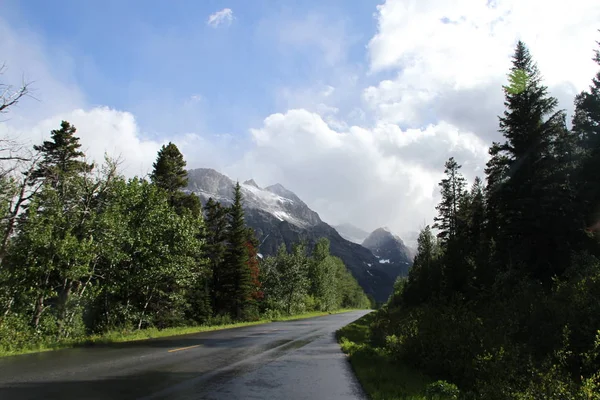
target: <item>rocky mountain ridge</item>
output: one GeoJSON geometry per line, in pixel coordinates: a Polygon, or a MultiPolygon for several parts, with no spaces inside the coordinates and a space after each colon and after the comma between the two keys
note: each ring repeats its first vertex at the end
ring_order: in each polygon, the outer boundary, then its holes
{"type": "MultiPolygon", "coordinates": [[[[244,201],[246,223],[254,229],[260,244],[258,251],[264,255],[274,255],[283,242],[289,250],[293,244],[305,239],[310,249],[321,236],[329,238],[331,254],[341,258],[367,294],[372,295],[378,302],[385,302],[392,292],[397,273],[401,269],[397,263],[382,263],[372,250],[344,238],[332,227],[326,223],[295,194],[280,184],[275,184],[262,189],[252,178],[240,184],[244,201]]],[[[201,168],[188,171],[188,185],[185,191],[199,196],[204,205],[210,197],[227,205],[231,204],[232,195],[235,182],[228,177],[212,169],[201,168]]]]}
{"type": "Polygon", "coordinates": [[[384,227],[377,229],[368,235],[363,242],[362,245],[370,250],[378,258],[380,263],[389,265],[389,269],[397,276],[406,276],[413,261],[412,251],[404,243],[400,237],[394,234],[387,228],[384,227]]]}

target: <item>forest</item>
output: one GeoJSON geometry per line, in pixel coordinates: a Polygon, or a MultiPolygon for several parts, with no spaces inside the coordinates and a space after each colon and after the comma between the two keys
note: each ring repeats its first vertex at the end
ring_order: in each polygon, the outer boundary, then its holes
{"type": "MultiPolygon", "coordinates": [[[[370,323],[368,339],[371,347],[384,352],[396,362],[406,365],[446,384],[448,398],[485,399],[600,399],[600,71],[593,79],[590,89],[576,96],[571,128],[567,124],[566,114],[550,94],[526,45],[520,41],[515,50],[507,84],[504,88],[505,108],[498,125],[504,139],[491,145],[484,178],[475,178],[469,188],[458,160],[451,158],[445,163],[445,177],[439,184],[441,195],[434,224],[423,229],[418,240],[418,252],[408,278],[397,280],[394,293],[370,323]]],[[[596,50],[595,60],[600,66],[600,52],[596,50]]]]}
{"type": "MultiPolygon", "coordinates": [[[[260,258],[255,233],[244,221],[243,200],[239,183],[232,194],[233,204],[228,208],[211,199],[203,206],[197,196],[182,192],[187,183],[186,162],[176,145],[169,143],[160,148],[150,176],[127,179],[119,172],[119,161],[106,157],[101,166],[88,162],[73,125],[63,120],[59,128],[51,132],[50,139],[30,148],[9,139],[3,140],[0,182],[0,353],[8,354],[25,350],[81,341],[90,336],[116,331],[133,332],[149,328],[162,329],[173,327],[220,325],[240,321],[254,321],[313,311],[327,312],[344,308],[365,308],[370,306],[368,299],[341,260],[329,254],[329,242],[324,238],[310,251],[304,243],[297,243],[289,253],[283,245],[276,256],[260,258]]],[[[25,86],[4,104],[0,111],[7,112],[12,101],[27,91],[25,86]]]]}

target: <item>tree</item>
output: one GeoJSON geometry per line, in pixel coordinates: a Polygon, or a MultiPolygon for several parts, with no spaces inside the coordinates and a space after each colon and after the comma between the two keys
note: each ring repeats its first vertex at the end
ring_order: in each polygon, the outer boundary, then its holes
{"type": "Polygon", "coordinates": [[[210,197],[204,208],[205,212],[206,233],[205,250],[206,255],[209,261],[209,267],[211,271],[211,278],[209,282],[211,296],[213,303],[213,311],[216,313],[227,312],[226,308],[227,296],[224,286],[227,278],[227,272],[224,260],[226,251],[227,229],[227,220],[228,210],[210,197]]]}
{"type": "Polygon", "coordinates": [[[169,142],[168,145],[163,145],[159,151],[155,162],[153,165],[153,171],[150,176],[152,182],[169,194],[169,202],[176,210],[180,215],[188,210],[195,217],[202,215],[202,206],[198,197],[193,193],[187,194],[179,191],[187,185],[187,172],[185,169],[186,163],[181,153],[175,144],[169,142]]]}
{"type": "Polygon", "coordinates": [[[308,288],[308,260],[306,254],[306,247],[304,243],[297,243],[293,246],[291,254],[285,258],[285,262],[278,264],[280,277],[282,285],[282,292],[285,305],[285,310],[288,315],[291,315],[294,308],[302,305],[306,293],[308,288]]]}
{"type": "Polygon", "coordinates": [[[440,293],[442,282],[441,283],[442,275],[439,263],[439,245],[429,226],[426,226],[420,233],[417,242],[418,246],[416,255],[412,266],[409,272],[408,282],[403,295],[408,304],[419,304],[435,296],[440,293]]]}
{"type": "Polygon", "coordinates": [[[8,251],[6,266],[10,269],[14,281],[28,283],[27,295],[32,298],[33,305],[32,326],[37,328],[43,315],[48,309],[47,303],[55,305],[50,309],[57,324],[57,334],[60,338],[72,335],[71,323],[77,316],[81,317],[81,299],[88,289],[94,276],[97,263],[97,255],[101,247],[103,230],[99,234],[96,226],[103,204],[102,198],[116,176],[116,164],[107,160],[107,164],[98,178],[88,174],[77,177],[61,176],[70,183],[68,194],[75,198],[63,199],[64,191],[55,190],[50,183],[45,183],[39,192],[33,196],[33,200],[25,213],[20,216],[17,235],[8,251]]]}
{"type": "Polygon", "coordinates": [[[441,181],[439,185],[441,189],[442,200],[436,208],[439,214],[435,219],[434,227],[440,230],[438,237],[444,241],[448,241],[452,239],[457,235],[457,231],[459,227],[459,217],[458,208],[465,194],[464,189],[466,185],[466,181],[459,171],[461,167],[452,156],[445,164],[445,170],[446,178],[441,181]]]}
{"type": "Polygon", "coordinates": [[[316,302],[316,307],[321,311],[327,311],[332,310],[339,306],[338,298],[338,291],[336,286],[333,260],[329,253],[330,245],[328,238],[320,238],[317,242],[313,251],[312,256],[309,262],[308,278],[310,285],[309,290],[309,294],[315,298],[316,302]]]}
{"type": "Polygon", "coordinates": [[[247,231],[244,218],[243,201],[240,184],[237,182],[234,188],[233,201],[228,213],[227,240],[227,248],[224,261],[225,267],[225,277],[222,287],[227,300],[227,308],[232,315],[239,319],[243,318],[247,308],[252,304],[252,277],[250,269],[248,267],[248,252],[246,247],[247,239],[247,231]]]}
{"type": "Polygon", "coordinates": [[[153,166],[153,171],[150,176],[152,183],[165,190],[169,195],[173,195],[180,189],[187,185],[187,173],[185,169],[186,163],[181,153],[175,144],[170,142],[166,145],[163,145],[159,151],[157,158],[153,166]]]}
{"type": "MultiPolygon", "coordinates": [[[[575,98],[575,112],[573,118],[573,132],[577,136],[579,145],[581,149],[581,162],[578,177],[577,193],[581,203],[585,227],[589,230],[596,233],[600,232],[600,188],[600,178],[598,172],[600,168],[600,70],[593,79],[589,90],[581,93],[575,98]]],[[[600,51],[596,49],[594,61],[600,65],[600,51]]]]}
{"type": "MultiPolygon", "coordinates": [[[[41,161],[28,177],[31,185],[41,184],[41,190],[36,196],[36,210],[33,214],[42,220],[32,226],[38,227],[42,225],[45,232],[50,234],[51,242],[48,251],[51,259],[46,262],[53,266],[47,274],[41,289],[38,293],[32,323],[34,327],[38,326],[44,307],[44,302],[50,293],[57,292],[57,321],[60,337],[64,334],[64,322],[68,315],[69,302],[74,289],[81,277],[87,275],[90,259],[88,247],[93,239],[85,227],[93,216],[90,204],[94,195],[94,188],[89,186],[89,175],[94,166],[81,159],[85,156],[80,150],[79,138],[75,136],[76,128],[65,121],[61,121],[61,129],[51,131],[51,141],[44,141],[42,145],[35,145],[33,149],[40,153],[41,161]]],[[[28,234],[37,235],[37,229],[22,231],[28,234]]]]}
{"type": "Polygon", "coordinates": [[[202,223],[189,215],[179,216],[169,204],[167,194],[157,186],[136,178],[127,182],[120,180],[110,195],[103,225],[116,242],[106,245],[107,250],[104,254],[100,274],[103,278],[102,293],[98,296],[97,313],[105,318],[105,327],[133,326],[139,329],[148,326],[166,327],[182,323],[190,305],[189,295],[197,289],[204,274],[200,260],[202,243],[198,238],[202,223]]]}
{"type": "Polygon", "coordinates": [[[254,302],[258,301],[263,298],[264,295],[261,289],[260,272],[260,267],[259,265],[257,247],[260,246],[253,228],[247,228],[247,236],[246,247],[248,255],[248,269],[250,270],[252,287],[251,297],[254,302]]]}
{"type": "Polygon", "coordinates": [[[560,246],[559,239],[551,235],[558,230],[551,217],[557,210],[556,205],[562,202],[556,198],[560,193],[551,191],[552,185],[560,180],[556,173],[560,168],[556,154],[557,145],[566,129],[564,122],[565,116],[563,111],[555,111],[557,100],[547,94],[547,88],[542,85],[540,74],[525,44],[519,41],[516,48],[509,77],[510,85],[504,87],[506,109],[500,120],[500,129],[506,140],[503,144],[494,144],[490,150],[491,158],[488,164],[488,200],[495,241],[498,246],[497,255],[501,264],[533,274],[545,281],[560,269],[559,264],[565,261],[551,250],[560,246]]]}
{"type": "Polygon", "coordinates": [[[62,121],[60,129],[51,131],[51,141],[44,141],[42,145],[34,145],[34,149],[42,154],[42,158],[37,169],[33,171],[30,176],[32,183],[40,179],[48,183],[55,189],[59,189],[63,198],[68,194],[65,193],[67,181],[71,178],[82,174],[91,172],[93,168],[93,164],[89,164],[82,160],[85,156],[83,152],[79,150],[81,146],[79,142],[79,138],[75,136],[76,128],[66,121],[62,121]]]}

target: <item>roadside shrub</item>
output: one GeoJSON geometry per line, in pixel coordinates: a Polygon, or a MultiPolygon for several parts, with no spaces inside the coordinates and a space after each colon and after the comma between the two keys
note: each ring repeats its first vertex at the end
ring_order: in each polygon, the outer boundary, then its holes
{"type": "Polygon", "coordinates": [[[268,308],[263,312],[262,317],[265,319],[269,319],[271,320],[279,318],[283,315],[282,314],[279,310],[268,308]]]}
{"type": "Polygon", "coordinates": [[[456,400],[459,398],[460,392],[456,385],[442,380],[439,380],[428,385],[425,392],[427,400],[456,400]]]}
{"type": "Polygon", "coordinates": [[[0,323],[0,352],[9,352],[32,346],[35,342],[35,335],[28,322],[23,316],[13,315],[11,314],[4,318],[0,323]]]}
{"type": "Polygon", "coordinates": [[[401,337],[395,335],[386,336],[386,340],[385,349],[394,360],[401,360],[403,356],[403,341],[401,337]]]}
{"type": "Polygon", "coordinates": [[[230,315],[226,314],[224,315],[219,315],[211,317],[208,319],[206,325],[209,326],[213,326],[228,325],[233,323],[233,320],[230,315]]]}

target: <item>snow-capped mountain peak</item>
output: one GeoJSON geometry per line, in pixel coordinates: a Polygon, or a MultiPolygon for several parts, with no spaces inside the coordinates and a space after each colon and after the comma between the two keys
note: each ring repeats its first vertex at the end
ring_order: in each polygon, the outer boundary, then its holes
{"type": "Polygon", "coordinates": [[[260,188],[254,180],[255,179],[250,179],[244,182],[245,186],[246,185],[252,186],[258,189],[260,189],[260,188]]]}
{"type": "MultiPolygon", "coordinates": [[[[312,210],[295,194],[280,184],[275,184],[262,189],[254,180],[250,179],[240,184],[245,212],[245,219],[248,226],[252,227],[260,244],[257,250],[264,256],[276,254],[282,244],[290,250],[293,243],[304,241],[308,244],[309,249],[316,244],[319,239],[324,237],[329,240],[331,254],[340,258],[367,293],[372,294],[377,301],[384,302],[393,290],[393,283],[400,272],[405,274],[408,265],[403,264],[400,268],[383,253],[377,259],[372,251],[356,243],[346,240],[333,228],[321,220],[318,214],[312,210]]],[[[226,206],[231,205],[235,183],[231,178],[212,169],[201,168],[188,171],[188,187],[183,191],[197,194],[205,205],[210,197],[226,206]]],[[[358,232],[360,236],[367,236],[365,232],[358,232]]]]}
{"type": "MultiPolygon", "coordinates": [[[[268,212],[281,221],[286,221],[296,226],[301,227],[313,226],[321,222],[317,213],[313,211],[292,192],[288,190],[280,184],[275,184],[263,189],[259,187],[252,178],[240,184],[246,208],[257,209],[268,212]]],[[[225,204],[230,204],[235,182],[226,176],[211,169],[201,168],[188,171],[188,186],[186,191],[195,193],[205,200],[211,197],[225,204]]]]}

